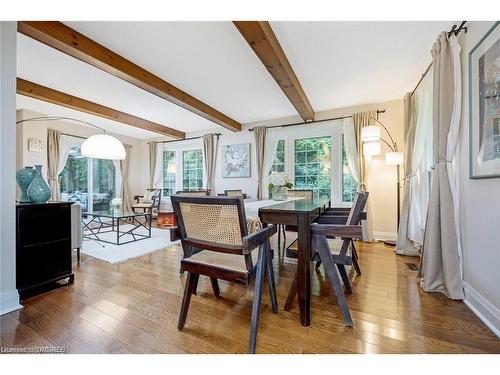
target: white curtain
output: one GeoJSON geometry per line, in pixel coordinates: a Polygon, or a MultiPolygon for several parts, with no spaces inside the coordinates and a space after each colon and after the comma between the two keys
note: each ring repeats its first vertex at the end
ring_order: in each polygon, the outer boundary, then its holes
{"type": "Polygon", "coordinates": [[[410,184],[410,206],[408,222],[408,238],[414,243],[413,245],[417,250],[422,246],[426,215],[429,198],[429,172],[432,166],[432,80],[432,69],[424,78],[414,95],[414,100],[416,111],[416,125],[411,166],[411,172],[408,183],[410,184]]]}
{"type": "Polygon", "coordinates": [[[80,147],[84,140],[80,138],[63,135],[61,133],[59,148],[59,156],[57,172],[57,176],[59,177],[65,167],[68,158],[70,153],[71,148],[76,147],[80,147]]]}
{"type": "Polygon", "coordinates": [[[269,183],[269,177],[274,159],[275,159],[279,140],[280,140],[280,135],[281,133],[279,128],[268,128],[266,134],[266,143],[264,151],[264,175],[262,179],[263,180],[264,188],[263,196],[267,196],[268,193],[267,186],[269,183]]]}
{"type": "Polygon", "coordinates": [[[115,168],[115,197],[117,197],[121,198],[122,196],[122,191],[123,177],[121,173],[120,162],[120,160],[112,160],[114,168],[115,168]]]}
{"type": "Polygon", "coordinates": [[[154,171],[154,177],[153,181],[155,189],[156,188],[162,188],[163,186],[163,144],[161,144],[156,147],[156,159],[154,171]]]}
{"type": "Polygon", "coordinates": [[[353,120],[352,117],[343,119],[343,128],[344,144],[346,155],[347,162],[350,172],[354,179],[359,185],[360,177],[360,170],[356,142],[356,138],[353,120]]]}

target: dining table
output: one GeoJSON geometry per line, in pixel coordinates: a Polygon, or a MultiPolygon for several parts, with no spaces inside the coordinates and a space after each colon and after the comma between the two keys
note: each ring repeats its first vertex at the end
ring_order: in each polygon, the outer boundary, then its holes
{"type": "Polygon", "coordinates": [[[330,198],[317,198],[313,199],[301,198],[263,206],[258,209],[258,216],[263,224],[276,224],[288,225],[297,227],[298,241],[298,275],[297,283],[298,291],[298,299],[300,311],[300,318],[302,326],[309,326],[311,323],[311,269],[312,265],[311,258],[311,241],[310,226],[313,220],[319,216],[330,204],[330,198]]]}
{"type": "MultiPolygon", "coordinates": [[[[311,241],[310,226],[313,220],[319,216],[326,208],[330,207],[330,198],[316,198],[310,199],[302,197],[290,197],[285,201],[278,201],[270,199],[258,200],[246,200],[244,202],[247,219],[252,217],[259,218],[263,225],[278,224],[294,226],[297,227],[298,241],[298,260],[297,264],[298,270],[297,277],[298,299],[300,311],[300,318],[302,326],[309,326],[311,323],[311,269],[312,265],[311,258],[311,241]]],[[[177,226],[170,229],[171,241],[179,240],[180,236],[177,226]]]]}

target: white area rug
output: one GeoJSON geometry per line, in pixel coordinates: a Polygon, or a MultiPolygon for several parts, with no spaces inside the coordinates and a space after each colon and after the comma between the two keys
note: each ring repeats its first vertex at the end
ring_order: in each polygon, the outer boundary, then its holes
{"type": "MultiPolygon", "coordinates": [[[[122,245],[117,245],[100,242],[94,240],[84,239],[81,252],[87,255],[112,263],[116,263],[140,256],[165,248],[178,244],[179,241],[170,242],[170,231],[166,229],[151,228],[151,238],[144,239],[126,244],[122,245]]],[[[112,241],[116,239],[116,232],[99,235],[104,239],[112,241]]],[[[119,230],[126,230],[131,227],[128,225],[121,225],[119,230]]],[[[130,239],[129,234],[122,238],[124,243],[130,239]]],[[[145,229],[141,228],[141,233],[148,233],[145,229]]]]}

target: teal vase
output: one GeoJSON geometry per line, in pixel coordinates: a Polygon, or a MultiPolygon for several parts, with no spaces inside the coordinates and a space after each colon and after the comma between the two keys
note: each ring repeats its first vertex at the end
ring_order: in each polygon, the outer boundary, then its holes
{"type": "Polygon", "coordinates": [[[23,168],[16,171],[16,180],[18,184],[21,191],[21,196],[18,202],[24,203],[31,202],[27,194],[27,190],[29,186],[32,182],[37,172],[30,166],[25,166],[24,170],[23,168]]]}
{"type": "Polygon", "coordinates": [[[35,165],[36,173],[32,181],[27,190],[27,193],[30,200],[35,203],[42,203],[46,202],[50,199],[51,195],[51,190],[48,184],[43,178],[41,173],[42,167],[41,165],[35,165]]]}

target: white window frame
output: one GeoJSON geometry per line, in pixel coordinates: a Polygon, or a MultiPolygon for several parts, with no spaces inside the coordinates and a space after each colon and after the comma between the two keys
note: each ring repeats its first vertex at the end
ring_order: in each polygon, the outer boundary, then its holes
{"type": "MultiPolygon", "coordinates": [[[[205,156],[203,150],[203,143],[202,139],[196,139],[194,140],[182,141],[162,144],[162,156],[164,151],[175,151],[176,155],[175,166],[176,164],[176,180],[175,187],[176,191],[183,191],[183,167],[182,163],[183,155],[183,151],[201,150],[202,154],[202,166],[203,164],[202,173],[202,189],[206,184],[206,173],[204,164],[204,160],[205,156]]],[[[163,158],[162,160],[162,165],[160,169],[162,185],[163,190],[163,158]]],[[[164,199],[170,201],[170,197],[162,197],[162,201],[164,199]]]]}
{"type": "Polygon", "coordinates": [[[331,137],[331,153],[330,157],[331,169],[331,189],[332,205],[338,207],[351,207],[353,202],[342,202],[342,145],[343,125],[341,121],[337,120],[333,120],[320,124],[314,124],[282,128],[282,132],[276,138],[285,140],[285,171],[294,182],[295,180],[295,140],[308,138],[327,137],[331,137]]]}
{"type": "MultiPolygon", "coordinates": [[[[86,157],[87,161],[87,212],[93,212],[93,198],[94,193],[93,182],[94,181],[93,174],[93,162],[95,158],[86,157]]],[[[68,136],[64,135],[72,140],[72,142],[68,142],[71,148],[78,147],[81,151],[81,147],[83,142],[78,138],[72,136],[68,136]]],[[[115,168],[115,182],[114,180],[115,188],[115,194],[118,193],[121,184],[120,183],[119,171],[116,171],[116,165],[115,168]]],[[[59,176],[56,177],[59,178],[59,176]]]]}

